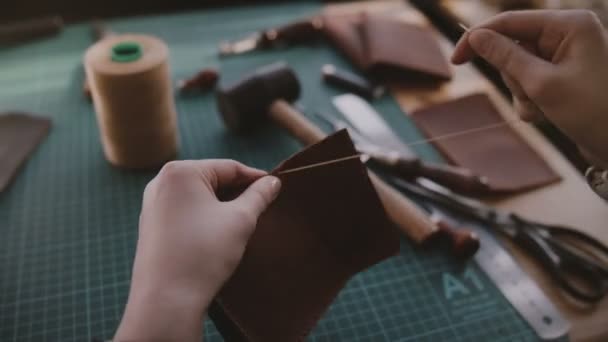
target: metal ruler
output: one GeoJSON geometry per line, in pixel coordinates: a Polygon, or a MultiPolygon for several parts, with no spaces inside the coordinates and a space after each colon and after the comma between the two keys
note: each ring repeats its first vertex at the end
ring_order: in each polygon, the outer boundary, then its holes
{"type": "Polygon", "coordinates": [[[534,281],[521,267],[495,236],[482,227],[466,220],[467,227],[479,235],[481,245],[474,259],[479,266],[493,282],[511,304],[533,329],[542,340],[553,340],[567,335],[570,329],[570,324],[562,315],[534,281]]]}

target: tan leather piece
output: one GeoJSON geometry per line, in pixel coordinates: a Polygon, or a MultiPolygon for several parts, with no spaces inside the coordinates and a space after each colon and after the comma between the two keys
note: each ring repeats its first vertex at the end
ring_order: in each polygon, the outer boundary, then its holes
{"type": "MultiPolygon", "coordinates": [[[[432,142],[446,158],[453,164],[467,168],[479,175],[487,177],[493,192],[514,192],[523,191],[559,181],[560,177],[510,126],[505,125],[432,142]]],[[[490,100],[485,94],[475,94],[454,100],[431,106],[412,113],[412,119],[428,138],[438,137],[457,132],[461,132],[481,127],[494,125],[505,121],[490,100]]]]}
{"type": "MultiPolygon", "coordinates": [[[[250,240],[242,261],[234,275],[224,286],[210,310],[210,315],[224,338],[229,341],[295,341],[304,339],[351,276],[399,252],[399,234],[389,221],[367,175],[366,167],[356,158],[346,161],[281,175],[282,187],[280,195],[260,218],[255,232],[250,240]]],[[[273,173],[284,170],[352,155],[356,152],[346,132],[341,131],[295,155],[280,165],[273,173]]]]}
{"type": "Polygon", "coordinates": [[[334,46],[339,50],[357,67],[372,77],[389,80],[424,81],[449,80],[452,76],[452,71],[433,34],[429,29],[416,25],[406,23],[398,19],[380,15],[373,15],[362,13],[339,15],[323,14],[325,33],[334,46]]]}
{"type": "Polygon", "coordinates": [[[0,113],[0,193],[7,188],[19,169],[26,161],[38,145],[47,134],[51,126],[51,119],[32,116],[28,114],[16,112],[0,113]]]}

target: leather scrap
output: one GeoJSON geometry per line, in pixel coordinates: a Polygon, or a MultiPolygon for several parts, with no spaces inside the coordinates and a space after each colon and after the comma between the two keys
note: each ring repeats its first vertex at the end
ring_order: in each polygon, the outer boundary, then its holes
{"type": "MultiPolygon", "coordinates": [[[[432,142],[440,152],[453,164],[470,169],[474,173],[486,177],[493,192],[520,192],[556,182],[560,180],[560,176],[529,146],[525,140],[508,125],[497,127],[432,142]]],[[[475,94],[432,106],[417,111],[411,114],[412,119],[428,138],[436,137],[504,122],[503,118],[486,94],[475,94]]]]}
{"type": "Polygon", "coordinates": [[[5,113],[0,113],[0,193],[4,191],[18,172],[20,168],[34,151],[37,146],[48,133],[51,126],[51,120],[46,118],[39,117],[19,112],[9,112],[5,113]]]}
{"type": "Polygon", "coordinates": [[[285,174],[277,174],[280,171],[353,155],[357,153],[347,133],[343,130],[293,156],[279,165],[273,172],[282,179],[282,187],[280,195],[260,218],[256,230],[250,240],[241,263],[234,274],[221,290],[210,310],[210,316],[223,337],[228,341],[299,341],[305,338],[351,276],[399,252],[399,234],[390,222],[368,177],[366,169],[358,158],[285,174]]]}

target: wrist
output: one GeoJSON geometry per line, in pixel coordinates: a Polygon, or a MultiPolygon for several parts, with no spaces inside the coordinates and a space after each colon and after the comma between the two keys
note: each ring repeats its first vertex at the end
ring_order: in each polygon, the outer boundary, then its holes
{"type": "Polygon", "coordinates": [[[146,340],[151,339],[189,341],[199,341],[202,333],[202,324],[206,310],[211,300],[203,297],[200,293],[189,289],[147,283],[142,286],[133,282],[123,317],[115,338],[117,340],[129,339],[146,340]]]}

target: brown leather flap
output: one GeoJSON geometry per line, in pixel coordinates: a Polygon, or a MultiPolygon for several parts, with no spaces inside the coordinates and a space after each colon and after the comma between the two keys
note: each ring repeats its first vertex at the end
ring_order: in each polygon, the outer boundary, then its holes
{"type": "Polygon", "coordinates": [[[51,122],[48,118],[36,117],[28,114],[15,112],[9,113],[0,113],[0,149],[7,148],[5,153],[0,152],[0,193],[6,188],[21,166],[34,151],[37,146],[48,133],[51,126],[51,122]]]}
{"type": "MultiPolygon", "coordinates": [[[[525,190],[555,182],[561,179],[538,154],[508,125],[478,131],[432,142],[451,163],[467,168],[480,175],[487,177],[493,191],[501,192],[512,192],[525,190]]],[[[413,120],[428,138],[432,138],[498,124],[505,121],[491,101],[485,94],[475,94],[429,107],[412,113],[413,120]]]]}
{"type": "MultiPolygon", "coordinates": [[[[225,285],[217,298],[211,316],[225,339],[232,340],[269,341],[291,341],[303,339],[309,332],[351,276],[368,267],[399,252],[399,235],[389,221],[367,175],[366,167],[356,158],[346,161],[281,175],[282,187],[279,197],[260,218],[255,232],[248,245],[242,261],[234,275],[225,285]]],[[[356,154],[346,131],[341,131],[295,155],[275,169],[274,173],[284,170],[356,154]]]]}

